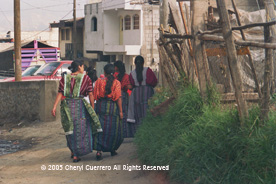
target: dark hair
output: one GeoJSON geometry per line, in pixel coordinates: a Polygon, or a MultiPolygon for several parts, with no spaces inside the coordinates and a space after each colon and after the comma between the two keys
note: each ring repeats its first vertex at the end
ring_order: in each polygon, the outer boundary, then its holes
{"type": "Polygon", "coordinates": [[[142,73],[143,71],[144,59],[143,57],[139,55],[140,56],[136,56],[135,61],[136,69],[136,73],[138,82],[142,82],[143,81],[143,77],[142,73]]]}
{"type": "Polygon", "coordinates": [[[115,62],[114,65],[116,67],[119,69],[118,79],[121,83],[123,76],[124,78],[125,72],[126,72],[124,63],[121,61],[119,60],[115,62]]]}
{"type": "Polygon", "coordinates": [[[83,61],[78,59],[74,60],[71,64],[72,65],[68,67],[69,71],[70,69],[72,73],[73,73],[78,71],[78,67],[83,65],[83,61]]]}
{"type": "Polygon", "coordinates": [[[96,72],[96,70],[92,67],[91,66],[87,68],[86,72],[87,74],[90,78],[93,84],[98,78],[96,72]]]}
{"type": "Polygon", "coordinates": [[[113,84],[114,79],[115,79],[113,75],[114,73],[114,65],[112,64],[106,64],[104,67],[104,71],[106,75],[107,79],[105,90],[105,95],[107,95],[111,93],[111,88],[113,84]]]}

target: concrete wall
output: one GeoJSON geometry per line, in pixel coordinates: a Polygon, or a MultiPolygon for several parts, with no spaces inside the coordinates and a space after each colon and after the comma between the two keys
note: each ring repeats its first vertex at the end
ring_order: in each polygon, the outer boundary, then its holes
{"type": "Polygon", "coordinates": [[[45,122],[50,121],[54,121],[60,116],[59,109],[59,105],[57,109],[57,114],[56,118],[51,115],[51,111],[57,94],[58,88],[58,81],[25,81],[23,82],[4,82],[0,83],[0,102],[1,100],[0,107],[1,111],[0,112],[0,117],[1,121],[7,121],[14,122],[18,121],[25,120],[31,121],[38,120],[45,122]]]}
{"type": "Polygon", "coordinates": [[[104,14],[104,45],[119,45],[119,25],[120,27],[119,21],[119,17],[117,13],[117,11],[106,11],[104,14]]]}
{"type": "MultiPolygon", "coordinates": [[[[141,45],[141,26],[142,22],[143,22],[140,15],[141,10],[135,10],[129,11],[131,10],[126,10],[124,11],[119,11],[118,14],[119,18],[120,16],[124,18],[125,18],[126,15],[129,15],[131,18],[131,29],[129,30],[125,30],[125,23],[124,21],[123,30],[123,44],[126,45],[141,45]],[[136,14],[138,14],[140,19],[139,23],[140,23],[139,29],[133,29],[134,22],[133,17],[136,14]]],[[[117,23],[116,21],[116,24],[120,24],[119,19],[117,23]]]]}
{"type": "Polygon", "coordinates": [[[103,51],[103,27],[103,14],[101,8],[102,3],[98,3],[98,12],[96,9],[96,4],[88,4],[84,7],[86,10],[85,21],[84,48],[85,52],[88,51],[103,51]],[[91,21],[93,17],[96,17],[97,19],[97,31],[91,31],[91,21]],[[92,7],[92,12],[90,11],[91,9],[92,7]]]}
{"type": "Polygon", "coordinates": [[[155,5],[144,5],[143,8],[143,42],[141,50],[141,55],[144,57],[146,66],[150,66],[153,70],[158,70],[159,56],[158,49],[155,41],[159,39],[159,32],[158,30],[160,23],[159,6],[155,5]],[[154,59],[154,61],[152,64],[152,59],[154,59]]]}

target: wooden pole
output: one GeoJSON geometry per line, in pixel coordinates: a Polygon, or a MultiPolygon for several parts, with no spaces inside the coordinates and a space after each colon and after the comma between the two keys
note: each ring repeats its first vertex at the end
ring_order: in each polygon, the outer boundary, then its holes
{"type": "MultiPolygon", "coordinates": [[[[256,87],[260,100],[262,97],[262,95],[258,80],[256,72],[253,61],[252,56],[250,52],[249,47],[248,49],[249,55],[248,53],[249,64],[251,68],[251,71],[253,75],[253,77],[256,87]]],[[[241,26],[240,15],[239,17],[239,12],[236,6],[235,0],[232,0],[232,5],[236,14],[237,21],[239,26],[241,26]]],[[[243,40],[246,41],[246,38],[244,33],[243,30],[240,30],[241,34],[243,40]]]]}
{"type": "MultiPolygon", "coordinates": [[[[266,120],[268,117],[269,110],[270,94],[270,88],[272,69],[272,58],[273,53],[271,49],[265,49],[265,64],[264,81],[263,92],[263,96],[261,104],[261,112],[260,116],[262,121],[266,120]]],[[[265,41],[269,41],[270,33],[269,27],[266,26],[264,29],[265,41]]]]}
{"type": "MultiPolygon", "coordinates": [[[[265,43],[249,41],[237,40],[236,40],[233,42],[237,45],[242,46],[248,46],[262,48],[272,49],[276,49],[276,43],[265,43]]],[[[199,40],[212,41],[225,42],[224,38],[222,36],[212,35],[202,34],[204,35],[199,35],[199,40]]]]}
{"type": "Polygon", "coordinates": [[[73,40],[72,38],[73,44],[73,59],[76,59],[77,57],[77,41],[75,40],[77,40],[76,36],[77,38],[77,33],[76,18],[76,0],[73,0],[73,32],[72,36],[73,34],[73,40]]]}
{"type": "Polygon", "coordinates": [[[20,81],[22,80],[21,59],[21,28],[20,11],[20,0],[14,0],[14,44],[15,62],[15,81],[20,81]]]}
{"type": "MultiPolygon", "coordinates": [[[[265,121],[268,117],[270,100],[270,91],[273,67],[273,50],[271,49],[265,49],[265,62],[264,81],[263,92],[263,96],[261,104],[261,111],[260,118],[261,116],[261,121],[265,121]]],[[[274,4],[269,0],[266,0],[265,2],[266,16],[266,20],[270,22],[271,18],[275,18],[274,8],[274,4]]],[[[271,42],[272,40],[270,36],[270,31],[272,35],[275,35],[275,29],[271,28],[273,27],[265,26],[264,29],[264,34],[265,42],[271,42]]]]}
{"type": "MultiPolygon", "coordinates": [[[[267,22],[274,20],[276,20],[276,15],[274,9],[274,0],[265,0],[264,4],[265,4],[266,13],[267,17],[267,22]]],[[[272,61],[274,61],[274,64],[272,64],[272,72],[271,79],[272,77],[271,86],[271,93],[272,95],[275,91],[275,79],[276,81],[275,74],[275,68],[276,64],[275,59],[275,50],[273,55],[272,53],[272,61]]],[[[270,26],[271,38],[273,43],[275,43],[276,41],[276,27],[275,25],[271,25],[273,26],[270,26]]]]}
{"type": "Polygon", "coordinates": [[[244,122],[247,117],[248,117],[248,113],[247,104],[242,95],[242,89],[243,89],[241,76],[240,69],[237,62],[238,61],[237,56],[233,35],[231,29],[228,12],[226,6],[225,0],[216,0],[218,8],[219,14],[220,19],[222,24],[222,28],[223,36],[225,40],[226,44],[227,55],[228,59],[229,67],[235,91],[236,103],[237,101],[239,115],[241,123],[242,126],[244,122]]]}
{"type": "Polygon", "coordinates": [[[202,54],[203,52],[201,42],[198,38],[198,31],[200,30],[204,30],[205,24],[203,17],[204,17],[204,13],[206,13],[208,8],[208,5],[206,0],[192,0],[194,1],[189,1],[191,2],[192,12],[193,12],[192,17],[192,27],[191,25],[192,31],[192,35],[194,36],[193,45],[193,54],[196,62],[196,66],[198,75],[199,86],[201,95],[204,101],[207,97],[207,81],[205,72],[206,72],[204,65],[204,59],[202,54]]]}
{"type": "MultiPolygon", "coordinates": [[[[186,21],[184,13],[182,6],[183,6],[183,2],[178,1],[180,2],[178,2],[179,5],[182,19],[185,30],[186,35],[190,34],[189,33],[188,27],[186,21]]],[[[190,39],[188,39],[188,44],[190,52],[190,55],[192,59],[195,70],[196,75],[198,78],[198,73],[196,65],[195,56],[194,58],[192,44],[190,39]]]]}
{"type": "Polygon", "coordinates": [[[168,27],[168,19],[169,13],[168,0],[162,0],[160,8],[160,25],[163,25],[163,27],[166,31],[168,27]]]}

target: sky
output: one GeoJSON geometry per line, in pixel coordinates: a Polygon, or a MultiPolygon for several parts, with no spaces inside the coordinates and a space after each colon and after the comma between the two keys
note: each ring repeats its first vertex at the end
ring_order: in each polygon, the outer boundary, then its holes
{"type": "MultiPolygon", "coordinates": [[[[49,27],[49,23],[56,21],[57,22],[62,19],[69,19],[73,18],[73,0],[20,0],[21,12],[21,31],[41,31],[47,29],[49,27]]],[[[0,32],[4,32],[13,31],[14,29],[13,23],[14,19],[13,13],[14,4],[14,0],[0,0],[0,32]]],[[[76,0],[77,4],[76,9],[77,9],[76,16],[79,17],[84,17],[84,6],[89,0],[76,0]]]]}

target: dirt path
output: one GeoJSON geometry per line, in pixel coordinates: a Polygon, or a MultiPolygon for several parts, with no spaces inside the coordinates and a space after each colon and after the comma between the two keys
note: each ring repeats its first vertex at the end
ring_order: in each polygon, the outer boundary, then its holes
{"type": "Polygon", "coordinates": [[[83,156],[81,161],[77,163],[73,163],[70,157],[70,153],[66,145],[65,137],[59,121],[56,122],[40,123],[29,125],[25,127],[15,128],[10,131],[1,129],[0,140],[3,139],[16,140],[14,139],[27,140],[33,145],[30,148],[10,154],[0,156],[0,183],[6,184],[19,183],[23,184],[40,183],[79,183],[84,184],[89,183],[98,184],[96,183],[133,184],[139,183],[148,184],[164,184],[168,183],[161,173],[140,170],[139,171],[114,170],[114,165],[121,165],[121,170],[124,164],[130,166],[135,165],[142,166],[136,158],[136,153],[134,144],[132,139],[126,139],[119,149],[117,156],[111,157],[109,152],[102,155],[104,159],[100,161],[96,161],[95,152],[85,156],[83,156]],[[99,170],[87,170],[89,169],[93,169],[93,166],[109,166],[113,169],[109,171],[99,170]],[[79,166],[80,170],[68,170],[69,168],[73,169],[74,166],[79,166]],[[40,169],[45,166],[46,170],[40,169]],[[48,170],[51,169],[60,169],[58,170],[48,170]]]}

